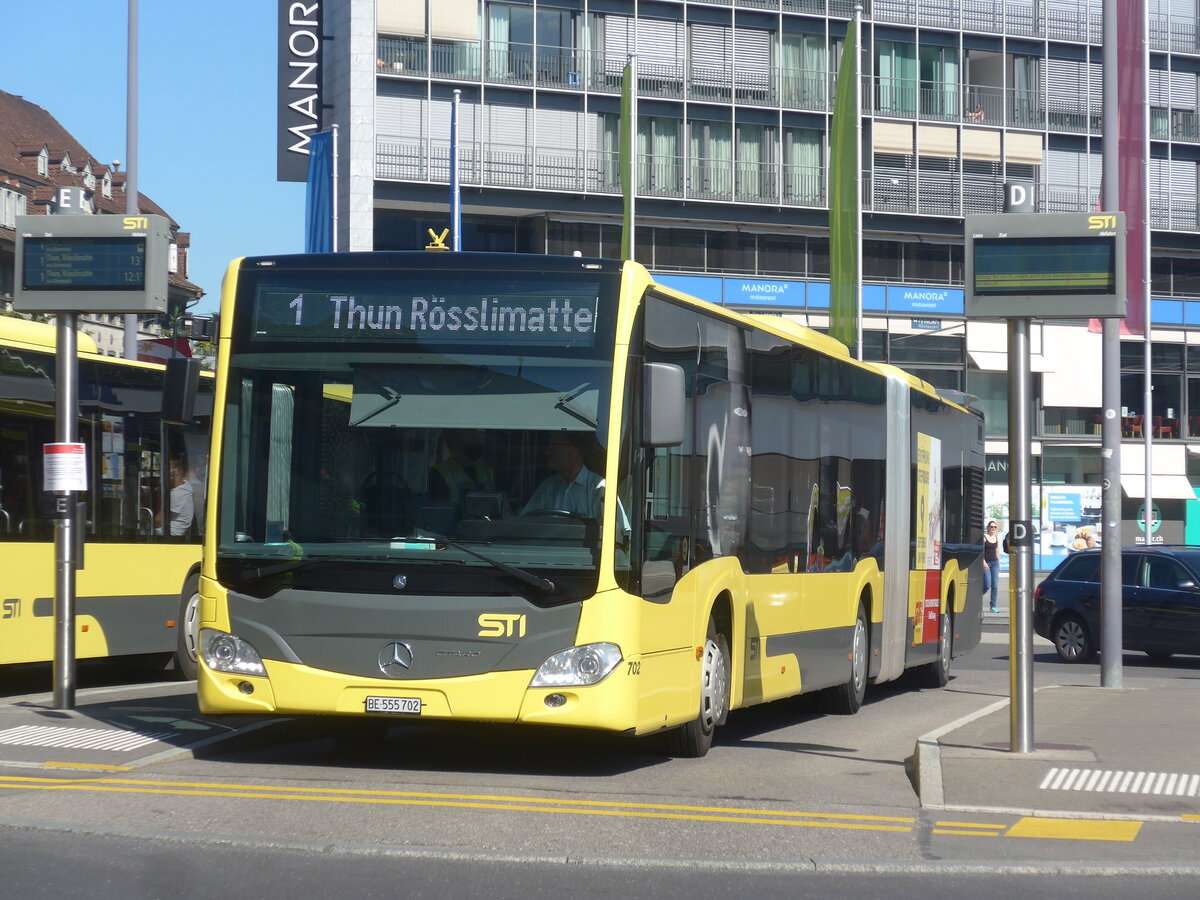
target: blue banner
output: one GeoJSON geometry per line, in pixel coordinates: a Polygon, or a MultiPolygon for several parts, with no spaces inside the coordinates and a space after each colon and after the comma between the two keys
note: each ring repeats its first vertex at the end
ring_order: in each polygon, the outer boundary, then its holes
{"type": "Polygon", "coordinates": [[[922,314],[962,314],[964,307],[964,291],[960,289],[925,286],[888,286],[888,312],[902,312],[922,314]]]}
{"type": "Polygon", "coordinates": [[[333,199],[333,152],[332,133],[327,131],[314,134],[311,139],[306,194],[305,227],[305,252],[331,252],[333,248],[333,228],[332,221],[333,199]]]}
{"type": "Polygon", "coordinates": [[[719,304],[723,303],[722,290],[722,279],[718,276],[663,274],[654,273],[653,278],[660,284],[709,302],[719,304]]]}
{"type": "Polygon", "coordinates": [[[805,307],[805,283],[800,281],[724,278],[724,299],[726,304],[744,306],[778,306],[800,308],[805,307]]]}

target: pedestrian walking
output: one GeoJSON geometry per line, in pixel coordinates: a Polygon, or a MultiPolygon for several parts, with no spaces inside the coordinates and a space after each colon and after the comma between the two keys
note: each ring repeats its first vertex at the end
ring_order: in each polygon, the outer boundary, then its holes
{"type": "Polygon", "coordinates": [[[1000,569],[998,527],[994,520],[987,523],[984,536],[984,594],[990,593],[990,612],[997,612],[998,585],[1000,569]]]}

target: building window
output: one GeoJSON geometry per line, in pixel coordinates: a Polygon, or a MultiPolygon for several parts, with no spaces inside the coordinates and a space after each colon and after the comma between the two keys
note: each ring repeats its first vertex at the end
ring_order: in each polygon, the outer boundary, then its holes
{"type": "Polygon", "coordinates": [[[876,112],[887,114],[913,116],[917,109],[917,65],[915,44],[882,40],[877,42],[876,59],[876,112]]]}
{"type": "Polygon", "coordinates": [[[0,227],[15,228],[15,216],[26,214],[26,199],[24,195],[8,188],[0,188],[0,227]]]}
{"type": "Polygon", "coordinates": [[[640,193],[674,196],[681,194],[682,169],[680,155],[680,120],[671,118],[655,116],[639,116],[638,141],[638,176],[640,193]]]}
{"type": "Polygon", "coordinates": [[[689,196],[698,198],[729,199],[732,192],[733,147],[731,125],[726,122],[692,120],[689,124],[690,146],[689,156],[690,160],[688,192],[689,196]]]}

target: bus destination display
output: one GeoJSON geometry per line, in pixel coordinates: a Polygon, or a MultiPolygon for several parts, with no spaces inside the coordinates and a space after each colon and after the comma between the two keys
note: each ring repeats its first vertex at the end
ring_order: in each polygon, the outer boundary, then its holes
{"type": "Polygon", "coordinates": [[[146,288],[146,237],[38,237],[30,236],[23,240],[22,288],[27,291],[140,291],[146,288]]]}
{"type": "Polygon", "coordinates": [[[260,289],[256,298],[253,336],[254,340],[335,341],[418,341],[424,343],[491,344],[561,347],[595,345],[599,308],[599,285],[574,283],[558,285],[539,283],[538,290],[505,290],[503,285],[475,292],[438,290],[386,293],[260,289]]]}
{"type": "Polygon", "coordinates": [[[1059,295],[1112,293],[1116,285],[1115,239],[1111,237],[1051,237],[976,239],[974,243],[974,294],[979,295],[1059,295]]]}

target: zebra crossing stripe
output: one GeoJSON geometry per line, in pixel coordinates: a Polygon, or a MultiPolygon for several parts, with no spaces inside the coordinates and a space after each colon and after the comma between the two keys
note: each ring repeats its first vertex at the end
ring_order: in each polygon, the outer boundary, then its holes
{"type": "Polygon", "coordinates": [[[0,731],[0,744],[78,749],[94,749],[127,752],[173,735],[174,731],[142,732],[128,730],[53,726],[21,726],[0,731]]]}
{"type": "Polygon", "coordinates": [[[1200,796],[1200,774],[1135,771],[1079,769],[1054,767],[1047,772],[1038,788],[1045,790],[1145,794],[1163,796],[1194,797],[1200,796]]]}

